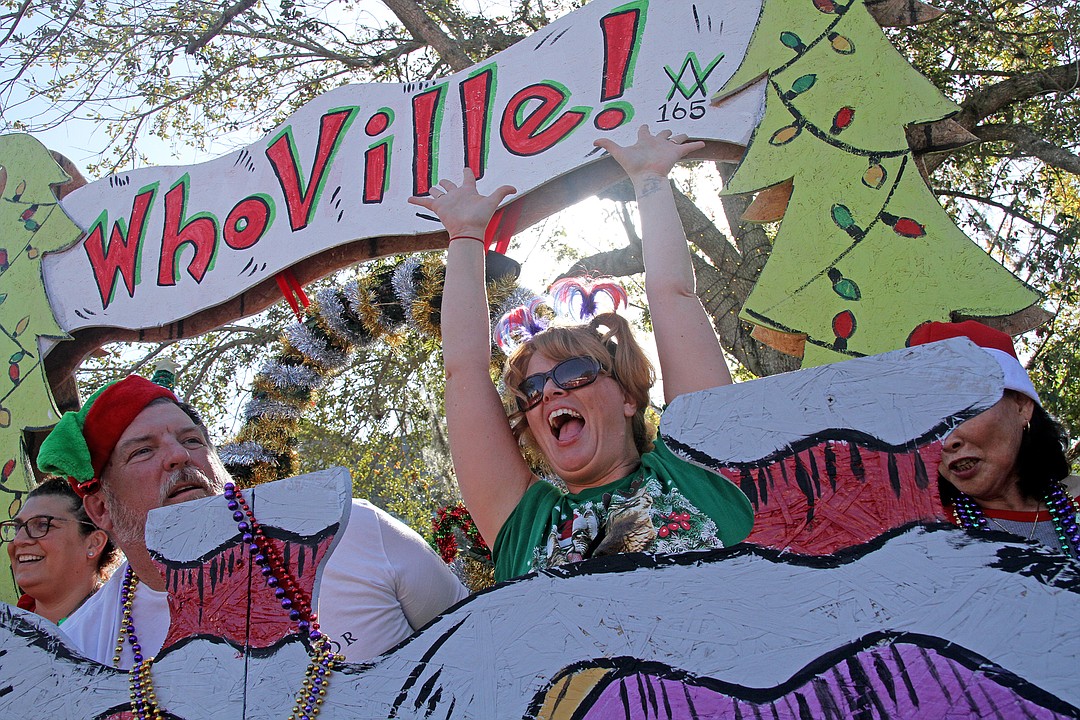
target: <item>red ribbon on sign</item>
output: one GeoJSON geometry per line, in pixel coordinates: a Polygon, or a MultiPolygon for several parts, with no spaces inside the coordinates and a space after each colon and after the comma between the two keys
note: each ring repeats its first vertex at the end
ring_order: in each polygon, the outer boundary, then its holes
{"type": "Polygon", "coordinates": [[[286,269],[276,274],[275,278],[282,293],[284,298],[299,321],[303,321],[303,312],[301,306],[306,309],[310,305],[310,301],[298,280],[290,269],[286,269]]]}
{"type": "Polygon", "coordinates": [[[492,248],[497,252],[505,255],[512,237],[517,228],[522,210],[521,203],[515,202],[496,211],[485,232],[485,247],[492,248]]]}

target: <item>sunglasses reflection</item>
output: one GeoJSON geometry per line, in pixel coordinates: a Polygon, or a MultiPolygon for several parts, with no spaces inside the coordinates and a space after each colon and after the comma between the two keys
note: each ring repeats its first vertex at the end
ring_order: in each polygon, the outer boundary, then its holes
{"type": "Polygon", "coordinates": [[[549,371],[528,376],[519,386],[519,390],[524,397],[518,399],[518,405],[522,412],[532,409],[541,401],[547,382],[549,378],[559,389],[570,390],[586,386],[594,382],[602,371],[601,363],[592,356],[575,356],[562,361],[552,367],[549,371]]]}

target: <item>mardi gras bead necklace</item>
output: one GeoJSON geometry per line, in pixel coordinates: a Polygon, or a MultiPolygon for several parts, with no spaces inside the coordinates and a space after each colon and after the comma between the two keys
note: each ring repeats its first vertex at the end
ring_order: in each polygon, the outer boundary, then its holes
{"type": "MultiPolygon", "coordinates": [[[[1080,510],[1080,501],[1069,497],[1062,483],[1055,480],[1047,492],[1044,499],[1062,551],[1065,555],[1076,558],[1080,556],[1080,526],[1077,521],[1080,510]]],[[[971,497],[961,493],[952,507],[955,523],[966,529],[991,529],[988,520],[980,506],[971,497]]]]}
{"type": "MultiPolygon", "coordinates": [[[[316,614],[312,610],[309,596],[288,571],[280,553],[267,539],[240,490],[232,483],[226,483],[224,495],[242,538],[267,585],[274,593],[282,608],[310,642],[310,662],[300,690],[297,694],[289,720],[315,720],[324,701],[326,690],[335,662],[343,662],[345,658],[333,652],[330,640],[319,628],[316,614]]],[[[134,597],[139,581],[130,564],[126,571],[120,595],[123,613],[113,661],[114,666],[119,666],[125,641],[130,644],[135,659],[129,675],[130,699],[136,718],[158,720],[163,718],[153,687],[151,670],[154,658],[145,658],[136,633],[132,613],[134,597]]]]}

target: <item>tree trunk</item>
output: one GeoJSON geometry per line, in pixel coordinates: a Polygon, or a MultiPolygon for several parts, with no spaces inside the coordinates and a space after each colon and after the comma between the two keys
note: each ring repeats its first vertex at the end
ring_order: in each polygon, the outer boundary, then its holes
{"type": "Polygon", "coordinates": [[[438,53],[441,59],[455,71],[461,71],[473,65],[474,61],[465,53],[457,42],[448,36],[415,0],[383,0],[384,4],[394,13],[413,37],[426,43],[438,53]]]}

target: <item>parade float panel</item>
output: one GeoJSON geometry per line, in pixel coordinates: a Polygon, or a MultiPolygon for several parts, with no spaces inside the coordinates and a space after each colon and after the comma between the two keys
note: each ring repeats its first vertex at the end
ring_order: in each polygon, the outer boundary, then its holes
{"type": "MultiPolygon", "coordinates": [[[[42,264],[45,253],[64,250],[78,241],[79,230],[61,209],[54,193],[54,187],[70,179],[53,160],[48,151],[38,141],[27,135],[0,136],[0,276],[0,357],[6,360],[5,371],[0,379],[0,502],[10,518],[20,510],[22,497],[29,488],[30,475],[22,431],[53,427],[59,417],[46,376],[42,348],[43,340],[63,340],[70,336],[57,324],[42,279],[42,264]]],[[[9,592],[0,595],[13,600],[11,582],[5,582],[9,592]]],[[[1,562],[7,567],[7,555],[3,553],[1,562]]]]}
{"type": "Polygon", "coordinates": [[[958,338],[851,361],[842,362],[676,397],[664,412],[660,431],[673,451],[726,476],[740,487],[754,505],[755,525],[748,542],[806,554],[825,555],[872,539],[889,530],[914,521],[946,520],[938,492],[937,469],[942,440],[956,424],[993,406],[1003,395],[1003,374],[997,362],[967,338],[958,338]]]}
{"type": "MultiPolygon", "coordinates": [[[[317,717],[321,718],[507,718],[870,717],[919,718],[1080,717],[1080,693],[1074,681],[1080,635],[1080,564],[1041,547],[999,533],[966,531],[941,524],[907,523],[865,542],[815,556],[743,543],[733,548],[668,556],[622,555],[576,563],[506,582],[466,599],[395,648],[369,663],[335,665],[317,717]]],[[[169,640],[149,668],[158,705],[171,719],[287,717],[310,660],[301,641],[282,620],[273,595],[243,556],[241,538],[223,497],[211,497],[152,512],[148,541],[169,582],[173,612],[169,640]],[[259,624],[245,622],[264,608],[259,624]]],[[[0,612],[0,713],[52,717],[133,718],[129,674],[88,661],[68,646],[60,630],[36,616],[6,605],[0,612]]],[[[292,565],[305,588],[319,583],[310,561],[324,563],[349,508],[347,472],[331,472],[258,486],[248,497],[265,531],[305,565],[292,565]]],[[[857,427],[879,430],[876,418],[896,409],[895,396],[874,400],[837,396],[835,412],[857,427]]],[[[965,382],[971,367],[943,365],[941,382],[953,377],[958,405],[969,399],[981,408],[997,379],[981,390],[965,382]]],[[[894,372],[894,381],[922,382],[925,360],[940,349],[929,346],[897,365],[915,369],[911,379],[894,372]]],[[[756,446],[760,427],[744,422],[730,444],[756,446]]],[[[911,431],[929,420],[932,428],[960,420],[960,416],[911,415],[911,431]]],[[[701,413],[720,412],[721,397],[701,401],[701,413]]]]}
{"type": "MultiPolygon", "coordinates": [[[[251,583],[264,584],[260,567],[252,561],[249,544],[242,542],[234,514],[223,496],[211,503],[182,505],[178,512],[151,512],[147,525],[148,547],[163,577],[170,596],[170,612],[174,618],[162,648],[169,649],[201,636],[220,638],[236,648],[246,647],[257,652],[286,642],[297,642],[302,638],[272,591],[261,593],[251,592],[251,583]],[[246,607],[246,612],[236,612],[237,607],[246,607]]],[[[263,527],[266,541],[283,560],[282,566],[298,583],[304,594],[318,602],[317,588],[325,562],[348,523],[353,486],[348,471],[340,467],[280,481],[249,491],[246,502],[263,527]]]]}

